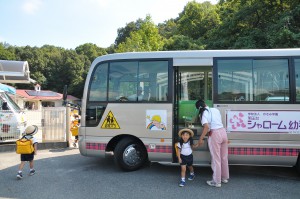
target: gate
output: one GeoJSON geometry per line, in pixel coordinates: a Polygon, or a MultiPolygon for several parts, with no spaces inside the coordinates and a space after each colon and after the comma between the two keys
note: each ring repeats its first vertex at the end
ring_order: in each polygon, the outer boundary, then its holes
{"type": "Polygon", "coordinates": [[[42,112],[42,120],[43,136],[42,138],[43,142],[56,141],[66,141],[66,132],[65,134],[66,128],[66,107],[43,107],[42,112]]]}

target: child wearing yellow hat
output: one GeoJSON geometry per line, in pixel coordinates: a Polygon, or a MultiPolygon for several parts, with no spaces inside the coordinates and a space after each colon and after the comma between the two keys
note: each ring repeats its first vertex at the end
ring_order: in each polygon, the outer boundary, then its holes
{"type": "Polygon", "coordinates": [[[24,166],[26,162],[29,162],[30,172],[29,170],[29,175],[31,176],[35,174],[34,163],[34,155],[37,155],[37,139],[32,135],[35,135],[38,131],[38,127],[35,125],[30,125],[32,126],[28,126],[25,130],[24,135],[23,137],[27,139],[31,139],[32,141],[33,146],[34,150],[31,154],[21,154],[21,162],[19,166],[19,170],[17,174],[17,179],[21,179],[23,178],[22,171],[24,166]]]}
{"type": "Polygon", "coordinates": [[[178,150],[177,151],[176,149],[177,153],[178,160],[181,166],[181,179],[179,185],[181,187],[185,186],[185,182],[186,168],[187,166],[189,168],[190,174],[188,178],[188,180],[193,180],[195,177],[193,165],[193,159],[192,148],[194,148],[198,146],[193,144],[193,140],[194,132],[190,129],[183,129],[179,131],[178,136],[180,137],[180,141],[178,142],[176,146],[178,150]]]}

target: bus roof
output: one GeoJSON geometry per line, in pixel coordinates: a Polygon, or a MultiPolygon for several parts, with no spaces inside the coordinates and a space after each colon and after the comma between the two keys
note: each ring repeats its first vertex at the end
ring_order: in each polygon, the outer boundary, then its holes
{"type": "Polygon", "coordinates": [[[92,68],[96,64],[103,61],[114,60],[138,59],[163,58],[174,58],[174,66],[180,66],[182,61],[186,64],[187,59],[192,63],[188,65],[193,65],[193,58],[195,61],[195,63],[203,63],[200,65],[212,65],[213,58],[222,57],[253,57],[276,56],[300,56],[300,48],[288,48],[284,49],[249,49],[217,50],[198,50],[176,51],[165,51],[143,52],[133,52],[110,54],[102,56],[95,59],[92,65],[92,68]]]}

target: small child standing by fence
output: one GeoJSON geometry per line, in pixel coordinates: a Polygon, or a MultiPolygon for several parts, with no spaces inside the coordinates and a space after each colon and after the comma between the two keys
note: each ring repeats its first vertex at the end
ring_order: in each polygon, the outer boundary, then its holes
{"type": "Polygon", "coordinates": [[[185,182],[186,168],[187,166],[189,168],[190,174],[188,178],[188,180],[193,180],[195,177],[193,165],[193,159],[192,148],[196,147],[196,145],[193,145],[193,140],[194,132],[190,129],[183,129],[179,131],[178,136],[180,137],[180,141],[176,144],[176,154],[178,158],[178,160],[181,166],[181,179],[179,185],[181,187],[185,186],[185,182]]]}
{"type": "Polygon", "coordinates": [[[25,130],[24,134],[26,134],[23,137],[29,140],[32,140],[33,148],[34,146],[34,151],[30,154],[22,154],[20,155],[21,159],[21,162],[19,166],[19,170],[17,174],[17,178],[20,179],[24,178],[23,177],[22,171],[26,162],[27,162],[28,160],[30,169],[29,174],[31,176],[35,174],[34,163],[34,155],[37,155],[37,143],[38,143],[35,137],[33,137],[38,131],[38,127],[34,125],[30,126],[28,126],[25,130]]]}
{"type": "Polygon", "coordinates": [[[78,115],[76,114],[74,115],[74,119],[71,123],[71,127],[70,130],[72,134],[72,136],[76,137],[75,138],[74,142],[73,143],[73,147],[77,147],[78,139],[78,135],[80,124],[80,120],[78,115]]]}

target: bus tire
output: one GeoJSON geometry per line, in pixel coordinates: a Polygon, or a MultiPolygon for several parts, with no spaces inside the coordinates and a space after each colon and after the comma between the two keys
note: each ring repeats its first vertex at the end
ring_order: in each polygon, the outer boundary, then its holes
{"type": "Polygon", "coordinates": [[[138,169],[142,167],[146,161],[147,157],[147,152],[145,148],[141,143],[136,140],[132,138],[125,138],[120,141],[115,148],[114,153],[114,160],[115,162],[122,170],[127,171],[133,171],[138,169]]]}

